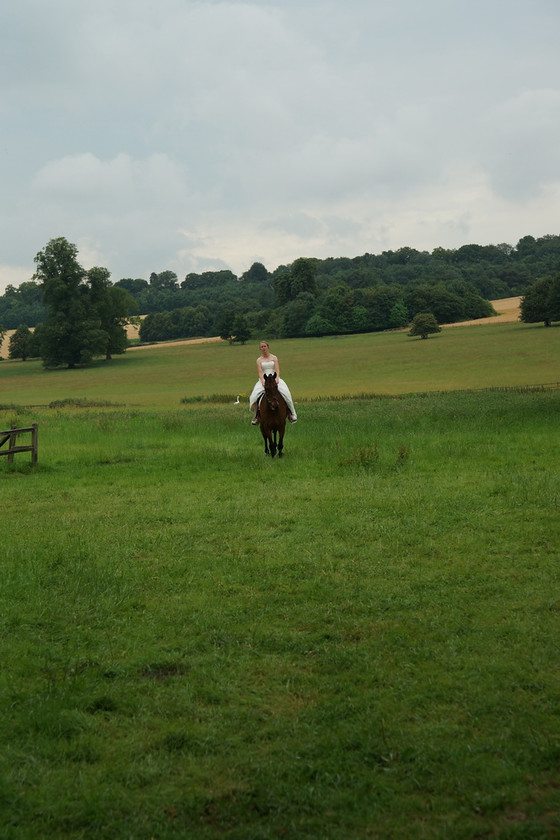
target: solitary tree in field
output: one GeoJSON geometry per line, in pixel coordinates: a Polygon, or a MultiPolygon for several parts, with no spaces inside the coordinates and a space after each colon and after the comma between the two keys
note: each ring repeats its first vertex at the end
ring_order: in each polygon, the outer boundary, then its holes
{"type": "Polygon", "coordinates": [[[548,276],[540,278],[527,289],[521,301],[520,310],[520,318],[523,322],[530,323],[543,322],[546,327],[550,326],[552,321],[560,320],[560,274],[555,277],[548,276]]]}
{"type": "Polygon", "coordinates": [[[441,331],[441,327],[439,326],[435,317],[432,313],[419,313],[412,319],[411,328],[408,333],[409,336],[419,336],[423,339],[427,339],[430,334],[438,333],[441,331]]]}
{"type": "Polygon", "coordinates": [[[62,237],[49,241],[46,247],[35,256],[37,268],[34,277],[42,283],[47,314],[41,333],[41,356],[46,367],[67,366],[72,369],[76,364],[89,362],[94,356],[104,353],[106,346],[106,333],[101,327],[99,318],[91,299],[90,288],[85,284],[86,273],[77,260],[77,247],[62,237]]]}

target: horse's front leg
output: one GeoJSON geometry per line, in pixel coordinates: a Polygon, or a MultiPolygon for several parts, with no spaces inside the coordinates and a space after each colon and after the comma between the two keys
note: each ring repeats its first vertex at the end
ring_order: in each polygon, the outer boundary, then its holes
{"type": "Polygon", "coordinates": [[[278,456],[279,458],[283,456],[283,439],[284,435],[283,432],[280,432],[278,444],[278,456]]]}
{"type": "Polygon", "coordinates": [[[270,447],[271,451],[270,453],[272,457],[275,457],[277,449],[277,433],[275,429],[271,434],[270,439],[270,447]]]}
{"type": "Polygon", "coordinates": [[[264,448],[264,453],[266,457],[270,454],[269,447],[269,439],[267,435],[266,435],[263,430],[264,448]]]}

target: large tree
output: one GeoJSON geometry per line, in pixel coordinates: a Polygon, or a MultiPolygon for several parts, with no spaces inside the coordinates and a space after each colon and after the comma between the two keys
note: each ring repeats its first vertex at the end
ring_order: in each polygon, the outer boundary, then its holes
{"type": "Polygon", "coordinates": [[[243,314],[236,314],[233,324],[233,331],[235,336],[234,341],[244,345],[248,341],[251,336],[251,333],[246,318],[243,314]]]}
{"type": "Polygon", "coordinates": [[[317,271],[316,260],[305,258],[297,258],[289,268],[282,266],[277,269],[273,279],[273,285],[277,300],[280,305],[283,305],[289,301],[297,298],[301,293],[306,292],[316,296],[318,291],[316,277],[317,271]]]}
{"type": "Polygon", "coordinates": [[[217,322],[217,327],[220,338],[232,344],[235,338],[234,324],[236,315],[233,309],[227,308],[220,315],[217,322]]]}
{"type": "Polygon", "coordinates": [[[19,325],[24,323],[30,326],[34,326],[45,318],[45,313],[42,301],[42,291],[40,285],[32,281],[25,281],[17,288],[10,284],[6,288],[4,295],[0,297],[0,321],[9,329],[16,329],[19,325]]]}
{"type": "Polygon", "coordinates": [[[433,313],[417,313],[413,319],[411,325],[408,335],[413,337],[415,336],[419,336],[423,339],[427,339],[429,335],[441,332],[441,328],[438,324],[436,319],[433,313]]]}
{"type": "Polygon", "coordinates": [[[560,274],[554,277],[549,276],[540,278],[531,285],[527,290],[521,301],[520,311],[520,318],[523,322],[532,323],[542,321],[547,328],[553,320],[560,320],[560,274]]]}
{"type": "Polygon", "coordinates": [[[241,281],[248,283],[259,283],[268,281],[269,275],[265,266],[259,262],[255,262],[248,270],[241,275],[241,281]]]}
{"type": "Polygon", "coordinates": [[[105,350],[105,359],[110,360],[113,354],[123,353],[126,348],[128,341],[125,327],[129,321],[129,313],[134,310],[135,302],[133,298],[127,290],[120,286],[112,286],[110,279],[110,272],[104,267],[94,267],[87,272],[90,289],[91,301],[99,319],[100,326],[106,335],[105,350]]]}
{"type": "Polygon", "coordinates": [[[152,272],[150,275],[150,286],[159,289],[177,290],[179,288],[177,274],[170,270],[166,270],[159,273],[152,272]]]}
{"type": "Polygon", "coordinates": [[[41,333],[41,356],[46,367],[66,366],[72,368],[81,363],[87,363],[96,355],[104,354],[106,347],[106,333],[101,327],[99,317],[91,299],[90,288],[85,282],[86,273],[77,260],[77,248],[63,237],[49,240],[45,248],[36,255],[35,260],[37,267],[34,278],[42,283],[47,314],[41,333]]]}

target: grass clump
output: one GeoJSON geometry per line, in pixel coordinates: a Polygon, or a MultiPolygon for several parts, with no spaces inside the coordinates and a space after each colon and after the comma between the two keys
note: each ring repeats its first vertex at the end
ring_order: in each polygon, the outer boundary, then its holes
{"type": "Polygon", "coordinates": [[[119,404],[104,400],[92,400],[85,398],[67,398],[63,399],[50,401],[48,408],[88,408],[111,407],[115,407],[119,404]]]}
{"type": "Polygon", "coordinates": [[[341,458],[338,463],[342,466],[357,466],[365,468],[370,468],[378,463],[379,459],[379,450],[378,443],[376,440],[373,445],[364,445],[353,448],[350,456],[346,458],[341,458]]]}
{"type": "MultiPolygon", "coordinates": [[[[235,401],[231,394],[211,394],[206,396],[200,395],[187,397],[183,397],[180,401],[181,404],[189,405],[198,403],[221,404],[230,404],[235,401]]],[[[238,395],[242,397],[245,395],[238,395]]]]}

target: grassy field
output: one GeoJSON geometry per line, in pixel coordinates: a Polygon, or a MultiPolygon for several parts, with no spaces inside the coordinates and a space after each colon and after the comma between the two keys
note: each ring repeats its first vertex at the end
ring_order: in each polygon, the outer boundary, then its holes
{"type": "Polygon", "coordinates": [[[379,398],[300,400],[300,422],[287,431],[285,459],[266,460],[244,404],[179,401],[184,397],[249,391],[256,350],[222,345],[132,351],[108,366],[46,374],[36,363],[1,363],[2,401],[0,428],[39,423],[39,465],[33,470],[21,454],[12,467],[0,461],[0,494],[3,516],[0,597],[0,837],[12,840],[43,838],[202,840],[428,838],[553,838],[559,836],[560,721],[558,550],[560,543],[560,391],[514,388],[558,379],[558,332],[515,325],[456,329],[423,343],[399,334],[277,344],[283,371],[294,392],[312,398],[376,392],[379,398]],[[24,407],[78,397],[118,402],[120,406],[35,408],[24,407]],[[512,390],[468,390],[504,384],[512,390]]]}
{"type": "MultiPolygon", "coordinates": [[[[518,323],[448,329],[427,340],[411,339],[405,331],[314,339],[277,341],[272,347],[281,360],[281,374],[286,378],[296,399],[366,393],[395,394],[444,390],[542,384],[560,379],[560,329],[518,323]]],[[[233,346],[220,342],[212,344],[184,344],[131,349],[123,356],[82,369],[45,371],[39,361],[7,361],[0,363],[0,402],[33,405],[49,404],[52,400],[75,399],[106,400],[133,406],[156,407],[178,407],[182,398],[216,393],[227,394],[249,393],[256,379],[255,361],[259,353],[257,345],[233,346]]]]}

